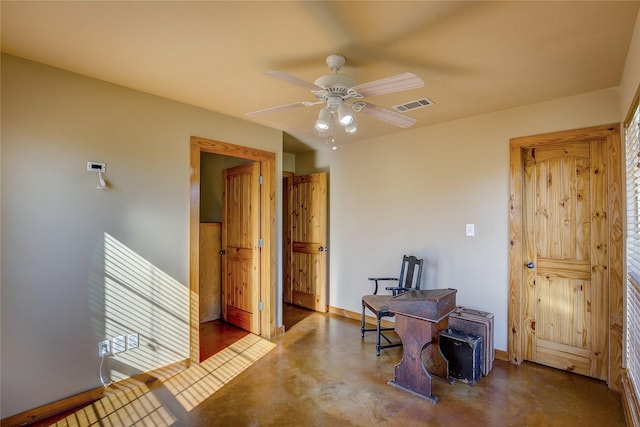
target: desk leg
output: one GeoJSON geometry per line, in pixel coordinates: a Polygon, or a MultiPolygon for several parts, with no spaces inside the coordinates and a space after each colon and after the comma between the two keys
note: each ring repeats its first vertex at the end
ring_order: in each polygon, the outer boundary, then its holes
{"type": "Polygon", "coordinates": [[[429,373],[445,380],[448,382],[453,383],[449,378],[448,362],[441,352],[439,344],[440,335],[440,331],[448,329],[448,316],[437,324],[432,324],[432,336],[431,345],[424,349],[422,356],[423,362],[429,373]]]}
{"type": "Polygon", "coordinates": [[[388,382],[393,386],[429,400],[436,403],[438,399],[431,392],[431,385],[432,381],[431,376],[425,367],[422,361],[422,351],[425,346],[429,346],[432,340],[432,330],[434,326],[431,322],[406,316],[400,314],[396,314],[395,329],[402,341],[404,350],[403,357],[400,363],[395,366],[394,379],[388,382]]]}

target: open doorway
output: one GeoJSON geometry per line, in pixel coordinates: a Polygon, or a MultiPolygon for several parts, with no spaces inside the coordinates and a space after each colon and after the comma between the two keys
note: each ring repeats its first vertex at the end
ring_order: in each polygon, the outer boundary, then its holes
{"type": "Polygon", "coordinates": [[[256,283],[252,285],[256,296],[255,319],[251,332],[268,338],[275,335],[276,310],[275,287],[275,153],[235,145],[192,136],[191,143],[190,168],[191,172],[190,187],[190,263],[189,281],[190,285],[190,357],[192,362],[199,363],[201,350],[200,339],[200,316],[201,312],[200,299],[200,253],[201,203],[203,199],[201,192],[202,174],[201,165],[203,153],[221,156],[226,161],[231,157],[241,163],[259,163],[261,173],[259,198],[257,202],[260,214],[253,219],[254,225],[259,232],[260,246],[255,259],[256,283]]]}
{"type": "MultiPolygon", "coordinates": [[[[223,298],[223,291],[227,285],[223,280],[223,271],[227,270],[227,252],[232,252],[228,247],[228,229],[234,230],[240,227],[229,227],[230,221],[228,215],[228,203],[224,196],[228,193],[227,178],[231,171],[248,167],[254,169],[260,165],[256,161],[200,151],[200,178],[199,271],[199,335],[200,339],[199,352],[200,363],[247,335],[251,329],[250,325],[237,324],[238,317],[230,315],[227,302],[230,298],[223,298]],[[223,241],[223,230],[225,234],[226,241],[223,241]]],[[[255,229],[256,225],[250,223],[244,226],[242,230],[255,229]]],[[[244,211],[252,210],[250,206],[238,206],[244,211]]],[[[249,215],[242,214],[241,217],[249,218],[249,215]]],[[[251,306],[258,304],[248,304],[248,311],[251,306]]],[[[256,177],[254,186],[258,186],[256,177]]]]}

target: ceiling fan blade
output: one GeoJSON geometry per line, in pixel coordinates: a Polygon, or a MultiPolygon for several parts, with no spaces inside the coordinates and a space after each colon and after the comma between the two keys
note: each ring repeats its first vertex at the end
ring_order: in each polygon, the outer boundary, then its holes
{"type": "Polygon", "coordinates": [[[409,128],[418,121],[415,118],[401,114],[392,110],[369,103],[361,102],[354,108],[355,111],[364,113],[378,119],[402,128],[409,128]]]}
{"type": "Polygon", "coordinates": [[[279,106],[256,111],[247,113],[244,115],[249,116],[259,116],[265,114],[281,111],[293,108],[312,106],[323,102],[325,101],[310,102],[312,101],[302,101],[298,102],[279,106]]]}
{"type": "Polygon", "coordinates": [[[263,74],[280,79],[285,81],[305,88],[314,91],[321,91],[325,89],[312,83],[308,82],[293,75],[284,72],[278,71],[267,71],[263,74]]]}
{"type": "Polygon", "coordinates": [[[352,89],[364,97],[384,94],[412,89],[420,88],[424,86],[423,80],[415,74],[410,72],[406,72],[404,73],[354,86],[352,89]]]}

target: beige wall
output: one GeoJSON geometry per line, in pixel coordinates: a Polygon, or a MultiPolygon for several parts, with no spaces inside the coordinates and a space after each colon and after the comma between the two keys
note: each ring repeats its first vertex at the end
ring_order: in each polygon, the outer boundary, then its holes
{"type": "Polygon", "coordinates": [[[250,162],[251,160],[236,158],[203,152],[201,153],[200,180],[201,184],[200,189],[200,222],[222,222],[222,217],[223,195],[224,187],[223,176],[224,170],[233,167],[250,162]]]}
{"type": "Polygon", "coordinates": [[[319,172],[330,172],[330,165],[335,152],[327,148],[321,150],[302,153],[296,155],[295,170],[296,175],[304,175],[319,172]]]}
{"type": "Polygon", "coordinates": [[[620,85],[620,110],[623,116],[621,121],[625,119],[637,90],[640,89],[640,10],[636,19],[636,24],[634,30],[627,57],[623,74],[620,85]]]}
{"type": "Polygon", "coordinates": [[[330,168],[331,196],[330,305],[357,312],[361,310],[360,297],[373,289],[366,277],[398,275],[402,254],[413,254],[425,259],[423,289],[452,287],[458,290],[457,304],[495,313],[495,344],[498,349],[507,350],[508,258],[508,192],[509,138],[620,121],[618,90],[614,88],[582,95],[408,131],[389,139],[381,138],[357,144],[346,144],[332,154],[330,168]],[[476,237],[465,237],[465,226],[468,222],[476,225],[476,237]]]}
{"type": "Polygon", "coordinates": [[[111,361],[115,377],[147,371],[188,357],[188,278],[189,144],[191,135],[277,152],[277,174],[281,171],[282,132],[200,109],[9,56],[2,56],[2,156],[1,173],[2,223],[1,382],[2,418],[99,386],[98,340],[132,332],[140,333],[140,349],[120,354],[111,361]],[[106,162],[109,190],[97,190],[97,175],[86,171],[86,161],[106,162]]]}
{"type": "Polygon", "coordinates": [[[296,157],[295,154],[287,153],[283,153],[283,171],[288,172],[295,172],[296,157]]]}

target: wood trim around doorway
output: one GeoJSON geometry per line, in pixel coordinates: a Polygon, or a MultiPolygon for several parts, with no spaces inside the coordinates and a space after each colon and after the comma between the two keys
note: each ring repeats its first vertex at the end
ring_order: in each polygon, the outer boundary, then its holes
{"type": "Polygon", "coordinates": [[[261,163],[261,173],[263,177],[262,190],[260,196],[260,223],[261,237],[264,243],[260,255],[260,300],[263,304],[263,309],[260,313],[260,335],[268,339],[276,335],[276,242],[276,154],[274,153],[198,137],[192,135],[190,143],[190,203],[189,226],[189,278],[190,300],[189,332],[190,344],[190,359],[192,363],[199,363],[199,256],[200,184],[200,153],[204,152],[257,161],[261,163]]]}
{"type": "Polygon", "coordinates": [[[608,155],[606,168],[607,178],[607,212],[609,225],[608,234],[609,238],[608,245],[609,266],[608,277],[609,289],[608,326],[608,339],[609,361],[607,380],[610,389],[619,391],[621,387],[622,372],[623,330],[623,199],[622,150],[619,123],[511,139],[510,144],[509,209],[509,276],[508,349],[509,362],[519,364],[524,360],[524,326],[522,298],[524,294],[523,271],[524,267],[523,248],[525,242],[522,220],[522,174],[523,174],[521,150],[541,145],[566,143],[578,140],[602,138],[606,139],[608,155]]]}

